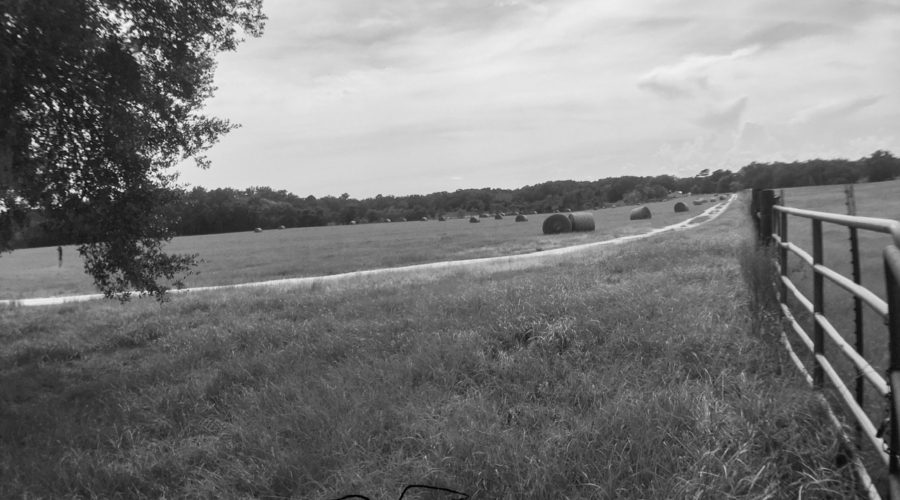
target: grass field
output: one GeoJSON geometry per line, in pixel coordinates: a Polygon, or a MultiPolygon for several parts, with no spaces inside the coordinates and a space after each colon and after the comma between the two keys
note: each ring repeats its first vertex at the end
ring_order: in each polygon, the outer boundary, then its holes
{"type": "MultiPolygon", "coordinates": [[[[530,216],[527,222],[515,222],[513,217],[483,219],[476,225],[465,219],[451,219],[445,222],[434,221],[305,228],[267,231],[259,234],[250,232],[175,238],[170,245],[171,251],[178,253],[199,253],[203,262],[185,282],[188,287],[230,284],[290,277],[320,276],[352,271],[442,261],[527,253],[641,233],[676,223],[697,215],[711,205],[694,206],[691,202],[694,198],[681,198],[692,211],[674,214],[674,201],[647,204],[653,214],[652,220],[630,221],[628,215],[632,207],[611,208],[594,212],[597,231],[547,236],[542,234],[541,224],[548,214],[530,216]]],[[[56,247],[19,250],[0,256],[0,299],[96,293],[91,281],[84,273],[81,261],[73,247],[65,247],[63,267],[58,267],[56,247]]]]}
{"type": "Polygon", "coordinates": [[[718,219],[698,228],[589,252],[558,264],[522,271],[484,275],[462,273],[426,283],[305,292],[247,290],[176,296],[169,303],[100,301],[42,308],[5,308],[0,318],[0,497],[257,498],[336,498],[353,492],[375,498],[396,498],[403,485],[413,483],[447,486],[479,498],[853,498],[858,494],[855,479],[819,405],[784,356],[753,302],[740,270],[760,261],[750,244],[744,209],[738,204],[718,219]]]}

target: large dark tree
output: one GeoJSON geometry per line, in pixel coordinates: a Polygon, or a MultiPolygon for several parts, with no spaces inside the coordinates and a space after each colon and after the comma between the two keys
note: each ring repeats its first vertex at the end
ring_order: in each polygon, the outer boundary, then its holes
{"type": "Polygon", "coordinates": [[[171,237],[170,222],[162,214],[176,180],[171,168],[188,158],[195,158],[201,167],[208,166],[201,153],[234,126],[227,121],[200,114],[204,101],[211,96],[215,54],[235,48],[244,35],[259,36],[263,27],[262,0],[0,0],[0,250],[7,250],[14,232],[27,224],[30,213],[40,212],[47,225],[78,244],[87,271],[105,295],[126,298],[133,292],[163,297],[169,286],[178,286],[195,261],[195,255],[167,255],[163,245],[171,237]]]}

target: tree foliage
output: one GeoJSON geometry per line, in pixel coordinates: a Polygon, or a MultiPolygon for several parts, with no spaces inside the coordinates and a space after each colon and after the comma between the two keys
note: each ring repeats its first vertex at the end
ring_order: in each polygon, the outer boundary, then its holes
{"type": "Polygon", "coordinates": [[[244,35],[260,36],[264,21],[260,0],[0,0],[0,250],[8,250],[13,236],[29,223],[29,215],[40,212],[44,230],[78,244],[87,270],[105,295],[126,298],[133,292],[163,296],[170,283],[176,287],[195,261],[195,255],[167,255],[162,246],[173,234],[162,208],[177,195],[170,168],[191,156],[205,167],[202,152],[233,127],[228,121],[200,114],[201,106],[213,93],[212,79],[216,53],[234,49],[244,35]]]}

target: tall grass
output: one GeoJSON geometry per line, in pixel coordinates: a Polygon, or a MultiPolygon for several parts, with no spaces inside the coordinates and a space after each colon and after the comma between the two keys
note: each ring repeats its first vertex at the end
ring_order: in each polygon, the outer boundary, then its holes
{"type": "Polygon", "coordinates": [[[374,498],[396,498],[403,485],[414,483],[449,487],[481,498],[850,498],[857,494],[855,480],[819,405],[787,363],[780,347],[751,331],[753,295],[741,279],[742,215],[733,211],[706,228],[653,238],[544,268],[487,275],[460,274],[425,283],[299,293],[247,291],[176,297],[165,306],[141,301],[123,306],[108,303],[0,311],[0,460],[2,497],[170,497],[334,498],[354,492],[374,498]]]}

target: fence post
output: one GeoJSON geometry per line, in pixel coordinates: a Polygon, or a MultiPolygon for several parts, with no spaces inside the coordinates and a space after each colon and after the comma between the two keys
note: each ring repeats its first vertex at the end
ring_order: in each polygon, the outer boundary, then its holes
{"type": "Polygon", "coordinates": [[[759,213],[760,221],[759,225],[760,241],[768,247],[772,241],[773,223],[773,217],[775,201],[775,194],[773,190],[762,190],[759,195],[759,213]]]}
{"type": "Polygon", "coordinates": [[[757,242],[761,241],[760,221],[759,204],[759,200],[761,189],[757,188],[752,188],[751,192],[750,213],[756,234],[757,242]]]}
{"type": "Polygon", "coordinates": [[[897,392],[900,388],[896,386],[900,373],[900,249],[894,245],[890,245],[884,251],[884,259],[887,294],[888,312],[889,351],[890,355],[888,378],[891,390],[890,407],[891,412],[889,444],[889,476],[890,498],[895,500],[900,499],[900,459],[898,455],[900,451],[900,413],[897,406],[898,396],[897,392]]]}
{"type": "MultiPolygon", "coordinates": [[[[853,300],[854,308],[855,340],[855,349],[860,355],[864,355],[863,311],[861,299],[854,294],[853,300]]],[[[856,227],[848,227],[849,233],[851,255],[852,275],[854,283],[861,284],[861,274],[859,254],[858,231],[856,227]]],[[[854,188],[852,184],[847,184],[845,188],[847,214],[853,216],[857,215],[854,188]]],[[[864,406],[864,393],[865,383],[862,372],[857,367],[856,372],[856,401],[860,406],[864,406]]],[[[857,424],[857,445],[858,447],[861,434],[861,426],[857,424]]]]}
{"type": "MultiPolygon", "coordinates": [[[[815,315],[824,315],[824,279],[822,275],[814,269],[813,276],[814,298],[813,302],[814,310],[813,323],[814,339],[814,372],[813,376],[815,387],[822,390],[824,384],[824,374],[822,366],[817,356],[821,355],[824,356],[824,331],[820,323],[816,319],[815,315]]],[[[819,265],[823,265],[823,250],[822,221],[818,219],[812,219],[813,239],[813,256],[814,266],[819,265]]]]}
{"type": "MultiPolygon", "coordinates": [[[[788,239],[788,214],[785,212],[776,212],[779,218],[778,227],[779,237],[781,241],[781,245],[779,249],[779,255],[781,279],[779,283],[779,289],[780,301],[786,304],[788,303],[787,289],[786,280],[789,274],[788,269],[788,257],[789,251],[787,247],[788,239]]],[[[784,198],[782,194],[779,200],[779,205],[784,206],[784,198]]]]}

